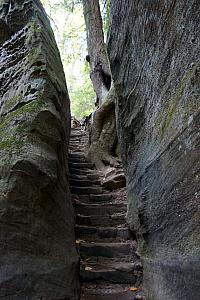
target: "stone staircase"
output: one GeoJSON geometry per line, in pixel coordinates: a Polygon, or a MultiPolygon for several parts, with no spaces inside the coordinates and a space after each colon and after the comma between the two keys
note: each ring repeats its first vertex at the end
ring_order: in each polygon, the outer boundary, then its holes
{"type": "Polygon", "coordinates": [[[72,129],[69,148],[69,157],[70,187],[72,195],[75,213],[76,223],[75,227],[77,247],[81,259],[80,272],[80,278],[82,286],[81,291],[81,300],[123,300],[144,299],[140,289],[142,277],[142,267],[139,259],[136,254],[136,241],[131,239],[131,234],[126,224],[125,216],[126,214],[126,203],[120,200],[114,198],[112,194],[101,187],[101,175],[95,171],[91,163],[86,162],[84,155],[84,150],[88,139],[87,135],[79,129],[72,129]]]}

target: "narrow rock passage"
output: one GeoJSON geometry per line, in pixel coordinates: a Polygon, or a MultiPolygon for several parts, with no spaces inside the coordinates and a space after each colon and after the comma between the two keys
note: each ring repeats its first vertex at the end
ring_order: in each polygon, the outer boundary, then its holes
{"type": "Polygon", "coordinates": [[[125,218],[126,212],[126,201],[117,199],[109,192],[101,186],[101,175],[93,167],[91,163],[86,162],[84,155],[84,151],[88,138],[86,134],[79,129],[72,129],[69,150],[69,158],[70,186],[75,210],[76,224],[75,228],[77,245],[81,260],[80,271],[80,278],[82,286],[81,291],[81,300],[113,300],[144,299],[140,291],[136,292],[130,290],[131,287],[140,287],[142,278],[142,267],[139,259],[136,254],[136,241],[132,240],[130,232],[126,224],[125,218]]]}

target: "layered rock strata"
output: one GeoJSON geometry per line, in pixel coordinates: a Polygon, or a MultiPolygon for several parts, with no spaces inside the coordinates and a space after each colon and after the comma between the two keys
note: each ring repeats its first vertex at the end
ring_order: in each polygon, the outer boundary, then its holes
{"type": "Polygon", "coordinates": [[[139,251],[142,256],[144,265],[144,283],[147,299],[156,300],[184,300],[189,299],[198,300],[200,295],[200,212],[199,208],[200,192],[200,146],[200,61],[200,33],[199,29],[200,11],[199,1],[195,0],[189,1],[147,1],[119,0],[118,2],[111,0],[111,27],[109,43],[109,53],[113,78],[118,98],[117,108],[118,130],[122,157],[126,174],[128,193],[128,221],[132,229],[136,232],[139,243],[139,251]]]}
{"type": "Polygon", "coordinates": [[[54,299],[79,299],[79,292],[77,275],[78,259],[74,244],[74,234],[73,213],[68,185],[67,162],[66,158],[70,126],[69,107],[69,100],[62,66],[52,30],[46,15],[39,1],[23,0],[2,0],[0,4],[0,134],[0,275],[0,298],[12,300],[39,299],[47,300],[54,299]]]}

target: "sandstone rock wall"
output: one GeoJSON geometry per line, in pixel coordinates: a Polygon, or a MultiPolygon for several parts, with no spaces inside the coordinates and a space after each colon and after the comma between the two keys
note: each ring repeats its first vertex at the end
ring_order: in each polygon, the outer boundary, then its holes
{"type": "Polygon", "coordinates": [[[200,5],[198,0],[184,1],[169,0],[148,1],[124,0],[111,0],[111,28],[108,47],[111,64],[112,73],[118,96],[117,110],[118,130],[123,161],[127,177],[128,199],[128,222],[137,235],[139,243],[139,250],[142,256],[144,264],[144,284],[148,300],[198,300],[200,296],[200,212],[199,208],[200,192],[200,76],[200,29],[199,25],[200,15],[200,5]]]}
{"type": "Polygon", "coordinates": [[[59,54],[49,22],[39,1],[23,0],[1,0],[0,5],[0,299],[9,300],[41,299],[45,300],[66,299],[78,299],[78,282],[77,275],[78,259],[74,244],[73,214],[69,192],[66,155],[70,124],[69,100],[62,66],[59,54]]]}

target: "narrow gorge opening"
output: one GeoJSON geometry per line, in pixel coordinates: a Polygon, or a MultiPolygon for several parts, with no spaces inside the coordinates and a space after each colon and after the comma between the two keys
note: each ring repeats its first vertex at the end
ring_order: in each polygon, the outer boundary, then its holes
{"type": "Polygon", "coordinates": [[[199,177],[200,113],[199,88],[200,84],[199,37],[200,4],[197,0],[186,1],[86,0],[42,0],[43,6],[39,0],[1,0],[0,5],[0,222],[0,298],[7,300],[127,300],[131,299],[164,300],[200,300],[200,273],[199,256],[200,251],[199,177]]]}
{"type": "Polygon", "coordinates": [[[123,169],[116,129],[115,110],[116,97],[111,78],[111,74],[105,41],[108,28],[110,5],[109,1],[84,1],[80,3],[66,2],[69,6],[62,4],[56,0],[51,6],[49,1],[44,1],[45,6],[55,32],[63,63],[71,101],[71,131],[69,147],[69,183],[75,215],[75,227],[76,245],[80,260],[80,268],[81,300],[104,299],[145,299],[142,290],[142,267],[138,252],[135,236],[126,222],[127,208],[127,196],[125,175],[123,169]],[[90,95],[91,110],[84,106],[88,99],[84,99],[90,85],[93,91],[90,95]],[[77,26],[81,21],[86,30],[81,31],[77,26]],[[74,32],[71,38],[69,33],[70,29],[74,32]],[[78,42],[80,49],[74,48],[78,42]],[[71,21],[67,20],[67,13],[71,21]],[[71,76],[75,76],[72,83],[71,76]],[[84,95],[80,94],[84,88],[84,95]],[[69,56],[66,61],[66,52],[69,56]],[[68,44],[71,45],[70,53],[68,44]],[[78,86],[80,81],[83,86],[78,86]],[[64,34],[63,26],[66,26],[64,34]]]}

